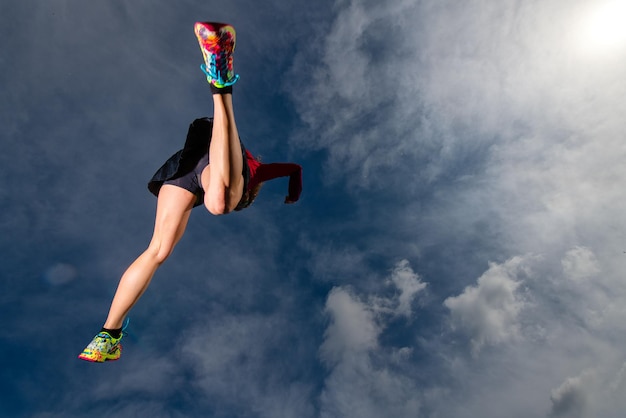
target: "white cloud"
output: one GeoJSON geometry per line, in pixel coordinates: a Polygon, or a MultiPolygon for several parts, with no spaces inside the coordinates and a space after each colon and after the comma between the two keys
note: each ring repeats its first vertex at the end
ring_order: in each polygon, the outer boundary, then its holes
{"type": "Polygon", "coordinates": [[[475,354],[486,344],[495,344],[508,341],[519,336],[519,326],[518,317],[525,305],[523,298],[518,291],[521,281],[519,277],[525,270],[525,260],[521,257],[515,257],[502,264],[490,264],[489,268],[477,281],[477,285],[466,287],[462,294],[447,298],[443,304],[450,310],[452,327],[468,335],[472,344],[472,349],[475,354]]]}
{"type": "Polygon", "coordinates": [[[396,310],[398,314],[408,317],[412,316],[412,309],[411,305],[417,294],[426,288],[427,284],[420,281],[419,275],[414,272],[410,266],[408,260],[402,260],[397,264],[392,273],[391,280],[400,292],[398,299],[398,304],[396,310]]]}
{"type": "Polygon", "coordinates": [[[457,417],[486,416],[492,417],[503,416],[522,417],[527,416],[620,417],[623,410],[623,326],[616,321],[616,305],[623,304],[624,296],[619,292],[607,296],[604,289],[616,278],[596,275],[602,270],[600,262],[589,248],[576,247],[555,258],[518,256],[501,265],[492,264],[475,285],[467,288],[458,296],[448,298],[444,305],[450,309],[450,323],[472,342],[474,350],[481,349],[480,356],[464,357],[462,348],[457,345],[455,335],[444,336],[441,349],[451,366],[448,371],[459,382],[473,382],[462,391],[468,398],[452,403],[450,410],[441,399],[436,408],[443,414],[457,417]],[[572,271],[583,272],[576,281],[572,279],[572,271]]]}
{"type": "Polygon", "coordinates": [[[565,276],[573,280],[581,280],[591,278],[601,272],[596,255],[588,248],[577,246],[567,252],[561,262],[565,276]]]}
{"type": "Polygon", "coordinates": [[[487,222],[507,235],[514,254],[543,251],[563,245],[558,251],[607,235],[613,242],[624,223],[621,180],[626,174],[622,165],[626,152],[621,145],[626,86],[619,70],[624,68],[624,60],[601,63],[578,54],[570,36],[576,32],[576,13],[585,2],[489,2],[477,0],[457,5],[432,2],[394,2],[392,6],[353,1],[338,2],[338,14],[327,35],[300,53],[293,70],[293,80],[308,80],[303,84],[294,82],[294,100],[307,129],[297,137],[302,148],[327,149],[329,156],[323,179],[349,183],[350,189],[393,190],[400,201],[404,199],[422,202],[423,191],[430,186],[448,196],[450,207],[436,206],[437,215],[444,221],[456,212],[452,205],[467,201],[480,207],[463,207],[468,213],[480,208],[487,222]],[[606,219],[614,219],[612,229],[603,227],[606,219]],[[310,67],[312,61],[322,64],[310,67]]]}
{"type": "MultiPolygon", "coordinates": [[[[393,284],[396,290],[393,295],[387,296],[382,293],[384,289],[380,289],[380,294],[375,292],[368,295],[363,299],[356,295],[350,288],[342,287],[334,287],[328,295],[325,310],[331,321],[325,332],[325,339],[320,351],[324,360],[332,365],[361,354],[365,354],[378,348],[378,337],[394,316],[402,316],[410,320],[413,316],[412,303],[418,294],[426,288],[427,284],[421,281],[418,275],[413,271],[408,260],[401,260],[396,265],[387,281],[393,284]]],[[[403,348],[402,352],[406,353],[409,348],[403,348]]]]}
{"type": "Polygon", "coordinates": [[[377,339],[380,332],[380,326],[376,323],[374,314],[370,308],[342,288],[335,288],[329,293],[325,309],[332,320],[325,332],[325,339],[320,349],[322,358],[330,364],[336,364],[343,360],[352,361],[356,356],[365,355],[371,350],[376,348],[378,343],[377,339]]]}
{"type": "Polygon", "coordinates": [[[405,347],[397,350],[379,346],[379,337],[386,323],[385,318],[375,314],[378,310],[375,306],[365,303],[346,289],[336,288],[329,293],[325,310],[331,321],[325,333],[325,338],[320,350],[320,356],[330,371],[321,394],[321,417],[357,417],[362,418],[386,416],[417,416],[420,410],[421,403],[417,389],[411,378],[402,374],[396,366],[405,362],[412,349],[405,347]]]}

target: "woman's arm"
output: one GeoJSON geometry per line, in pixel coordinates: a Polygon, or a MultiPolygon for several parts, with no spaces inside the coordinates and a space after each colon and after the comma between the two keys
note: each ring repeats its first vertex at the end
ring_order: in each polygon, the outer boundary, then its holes
{"type": "Polygon", "coordinates": [[[276,178],[289,176],[290,177],[289,181],[288,194],[285,199],[285,203],[294,203],[299,200],[302,189],[302,168],[300,165],[293,163],[271,163],[269,164],[261,164],[256,171],[256,176],[259,182],[265,182],[276,178]]]}

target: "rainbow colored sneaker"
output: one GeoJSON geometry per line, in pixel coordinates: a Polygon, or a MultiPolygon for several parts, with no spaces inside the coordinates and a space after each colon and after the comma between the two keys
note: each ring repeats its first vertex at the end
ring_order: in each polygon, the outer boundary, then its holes
{"type": "Polygon", "coordinates": [[[114,338],[107,332],[103,331],[97,334],[87,347],[82,352],[78,357],[80,359],[91,362],[101,362],[118,360],[121,357],[122,347],[120,343],[122,338],[128,334],[125,331],[129,322],[127,317],[122,328],[122,332],[119,338],[114,338]]]}
{"type": "Polygon", "coordinates": [[[234,27],[228,24],[211,22],[197,22],[194,26],[194,31],[198,40],[205,62],[201,67],[202,71],[206,74],[209,83],[218,88],[224,88],[232,85],[239,79],[239,75],[234,73],[232,55],[235,48],[236,40],[236,33],[234,27]]]}

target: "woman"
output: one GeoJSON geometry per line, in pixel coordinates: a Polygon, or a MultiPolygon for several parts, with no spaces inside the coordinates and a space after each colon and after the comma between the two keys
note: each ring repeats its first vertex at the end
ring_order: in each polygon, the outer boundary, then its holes
{"type": "Polygon", "coordinates": [[[206,75],[213,95],[214,115],[212,119],[204,118],[195,120],[190,126],[184,148],[171,157],[155,174],[148,185],[150,191],[157,196],[156,220],[152,239],[148,247],[131,265],[123,275],[120,281],[103,328],[78,357],[83,360],[98,362],[117,360],[120,356],[124,321],[128,313],[147,288],[156,270],[168,257],[184,233],[192,208],[204,204],[211,214],[220,215],[243,209],[251,204],[264,181],[279,177],[290,176],[289,193],[285,200],[287,204],[297,202],[302,188],[301,166],[288,163],[262,164],[240,143],[232,103],[232,86],[240,77],[233,72],[232,53],[235,47],[236,34],[232,26],[220,23],[197,22],[194,28],[205,62],[201,67],[206,75]]]}

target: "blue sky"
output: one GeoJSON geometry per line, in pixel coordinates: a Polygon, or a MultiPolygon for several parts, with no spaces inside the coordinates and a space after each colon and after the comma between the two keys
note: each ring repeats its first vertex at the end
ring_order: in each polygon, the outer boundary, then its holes
{"type": "Polygon", "coordinates": [[[612,23],[624,13],[624,1],[434,1],[256,1],[98,2],[25,0],[0,4],[1,143],[0,228],[0,415],[15,417],[80,417],[105,411],[120,417],[524,417],[618,417],[626,407],[626,281],[623,116],[626,112],[626,34],[612,23]],[[269,182],[251,209],[217,219],[202,208],[194,209],[186,234],[133,311],[121,361],[99,365],[75,359],[101,326],[120,275],[149,242],[156,200],[146,190],[147,181],[164,160],[182,146],[189,122],[212,112],[209,90],[198,67],[202,59],[191,27],[196,20],[228,21],[237,28],[235,107],[240,134],[248,147],[266,161],[295,161],[304,166],[304,193],[298,205],[282,205],[287,182],[269,182]]]}

